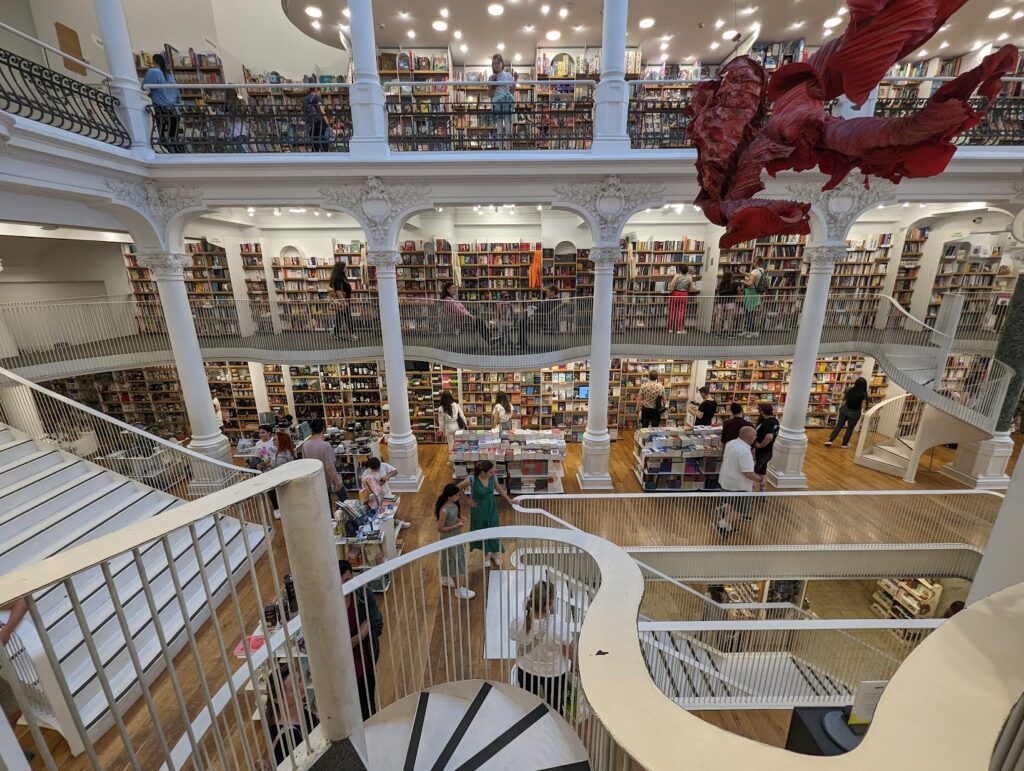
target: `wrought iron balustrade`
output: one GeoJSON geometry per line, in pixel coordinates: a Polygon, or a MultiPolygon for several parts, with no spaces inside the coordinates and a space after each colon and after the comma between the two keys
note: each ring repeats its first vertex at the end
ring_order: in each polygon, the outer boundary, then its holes
{"type": "Polygon", "coordinates": [[[122,148],[128,148],[131,143],[130,135],[117,114],[120,101],[104,90],[78,81],[36,62],[0,48],[0,109],[22,117],[122,148]]]}

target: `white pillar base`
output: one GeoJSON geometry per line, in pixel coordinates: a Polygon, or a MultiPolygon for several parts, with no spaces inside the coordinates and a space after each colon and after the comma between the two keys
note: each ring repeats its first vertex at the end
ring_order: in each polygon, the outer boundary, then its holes
{"type": "Polygon", "coordinates": [[[584,433],[583,442],[583,455],[581,467],[577,470],[577,480],[582,490],[599,490],[614,489],[609,471],[610,446],[611,440],[606,430],[602,436],[594,436],[584,433]]]}
{"type": "Polygon", "coordinates": [[[944,465],[940,472],[972,488],[986,490],[1003,490],[1008,488],[1011,478],[1005,473],[1015,446],[1008,432],[998,432],[989,440],[960,444],[952,463],[944,465]]]}
{"type": "Polygon", "coordinates": [[[803,472],[803,464],[807,449],[807,440],[806,433],[803,429],[795,431],[782,427],[775,443],[772,461],[769,466],[767,476],[770,483],[778,489],[804,489],[808,488],[807,479],[803,472]]]}
{"type": "Polygon", "coordinates": [[[414,435],[410,434],[404,437],[390,435],[387,442],[388,448],[388,462],[398,470],[398,475],[390,480],[390,487],[395,492],[418,492],[423,484],[424,476],[418,462],[418,444],[414,435]]]}
{"type": "MultiPolygon", "coordinates": [[[[196,461],[192,463],[192,477],[188,490],[190,497],[200,497],[225,488],[225,481],[233,474],[230,469],[213,464],[196,461]]],[[[205,437],[193,436],[187,448],[197,453],[233,466],[230,441],[224,434],[218,434],[213,436],[205,437]]]]}

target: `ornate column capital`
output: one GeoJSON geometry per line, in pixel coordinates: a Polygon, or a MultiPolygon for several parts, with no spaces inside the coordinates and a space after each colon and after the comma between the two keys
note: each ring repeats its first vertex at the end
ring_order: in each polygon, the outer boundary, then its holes
{"type": "Polygon", "coordinates": [[[836,187],[830,190],[822,191],[816,182],[798,182],[785,186],[794,199],[810,202],[814,211],[818,214],[825,230],[820,236],[823,241],[844,241],[850,229],[858,218],[866,211],[876,205],[896,198],[896,185],[885,180],[873,180],[870,188],[865,187],[859,176],[851,175],[836,187]]]}
{"type": "Polygon", "coordinates": [[[845,256],[847,248],[845,243],[831,243],[820,245],[810,245],[805,247],[804,256],[810,265],[809,271],[817,273],[822,272],[832,275],[835,264],[845,256]]]}
{"type": "Polygon", "coordinates": [[[376,176],[370,176],[362,186],[347,178],[340,178],[333,184],[320,187],[319,191],[324,201],[342,208],[351,213],[365,229],[371,248],[390,246],[392,239],[391,232],[409,212],[429,201],[430,188],[417,184],[386,184],[376,176]]]}
{"type": "Polygon", "coordinates": [[[177,214],[192,209],[201,209],[203,205],[201,188],[169,185],[161,185],[152,180],[140,181],[136,180],[108,179],[106,185],[113,202],[130,208],[145,216],[157,231],[158,236],[163,239],[168,238],[167,227],[177,214]]]}
{"type": "Polygon", "coordinates": [[[183,281],[184,277],[183,269],[192,266],[193,262],[191,255],[184,253],[162,252],[140,252],[135,255],[139,265],[150,270],[154,281],[183,281]]]}
{"type": "Polygon", "coordinates": [[[379,250],[376,249],[367,251],[367,260],[368,264],[376,268],[378,277],[394,277],[396,274],[396,269],[401,263],[401,252],[397,250],[379,250]]]}
{"type": "Polygon", "coordinates": [[[594,233],[595,239],[605,241],[617,241],[625,224],[634,213],[642,208],[661,204],[665,189],[663,185],[654,185],[648,182],[623,182],[618,175],[610,175],[599,181],[557,185],[553,188],[559,200],[586,214],[589,224],[598,231],[594,233]]]}
{"type": "Polygon", "coordinates": [[[610,270],[614,268],[615,263],[621,260],[621,247],[617,246],[596,246],[590,250],[590,259],[595,263],[595,270],[610,270]]]}

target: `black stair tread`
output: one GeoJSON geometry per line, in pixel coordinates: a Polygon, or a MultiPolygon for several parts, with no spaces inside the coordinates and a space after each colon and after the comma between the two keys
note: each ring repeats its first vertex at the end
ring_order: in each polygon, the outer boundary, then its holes
{"type": "Polygon", "coordinates": [[[548,714],[549,710],[546,704],[539,704],[529,712],[456,769],[456,771],[475,771],[481,768],[499,752],[504,749],[513,742],[533,725],[548,714]]]}
{"type": "Polygon", "coordinates": [[[454,754],[493,687],[490,683],[485,682],[477,693],[468,709],[453,732],[438,758],[432,767],[431,771],[443,771],[454,754]]]}
{"type": "Polygon", "coordinates": [[[411,736],[408,744],[407,753],[404,765],[404,771],[414,771],[420,744],[429,698],[429,692],[424,691],[419,694],[416,713],[411,736]]]}
{"type": "Polygon", "coordinates": [[[591,767],[588,761],[579,761],[577,762],[539,770],[541,771],[591,771],[591,767]]]}

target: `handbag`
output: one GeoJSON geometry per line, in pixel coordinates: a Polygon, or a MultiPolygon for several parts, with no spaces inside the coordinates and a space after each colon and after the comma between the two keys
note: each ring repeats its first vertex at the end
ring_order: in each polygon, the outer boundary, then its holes
{"type": "Polygon", "coordinates": [[[461,408],[459,406],[456,416],[456,420],[457,426],[459,430],[463,430],[467,428],[467,424],[464,418],[461,408]]]}

